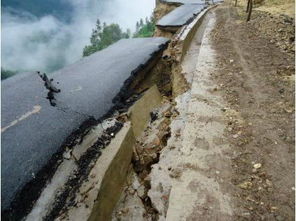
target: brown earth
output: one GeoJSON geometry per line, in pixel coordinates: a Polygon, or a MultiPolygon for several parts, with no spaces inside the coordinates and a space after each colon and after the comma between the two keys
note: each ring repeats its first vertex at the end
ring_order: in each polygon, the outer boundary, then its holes
{"type": "MultiPolygon", "coordinates": [[[[237,8],[226,6],[219,6],[216,11],[216,25],[211,34],[213,47],[217,54],[218,71],[212,75],[213,81],[217,83],[217,93],[221,92],[228,105],[236,112],[229,112],[225,109],[225,113],[228,119],[226,134],[231,144],[231,149],[239,153],[232,160],[233,176],[231,182],[238,188],[233,191],[236,208],[249,211],[244,214],[235,214],[237,220],[294,220],[295,198],[295,181],[294,170],[295,166],[294,105],[294,49],[283,50],[279,39],[274,38],[271,42],[272,32],[263,32],[270,27],[259,27],[258,23],[254,21],[246,23],[241,11],[237,8]]],[[[288,36],[290,43],[294,45],[294,36],[288,36]]]]}

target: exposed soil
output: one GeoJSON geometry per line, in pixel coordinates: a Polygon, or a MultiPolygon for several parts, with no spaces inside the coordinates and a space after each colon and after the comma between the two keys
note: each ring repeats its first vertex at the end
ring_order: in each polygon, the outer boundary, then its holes
{"type": "Polygon", "coordinates": [[[161,2],[161,0],[157,0],[156,2],[156,6],[154,11],[153,13],[153,17],[156,22],[162,18],[164,16],[173,10],[180,5],[178,4],[169,4],[161,2]]]}
{"type": "Polygon", "coordinates": [[[148,194],[148,192],[151,187],[150,179],[149,175],[154,164],[158,163],[161,150],[167,145],[167,141],[171,134],[169,125],[171,116],[173,115],[172,111],[172,107],[169,101],[166,100],[162,106],[150,113],[151,117],[151,122],[140,137],[138,138],[134,147],[134,151],[132,161],[132,167],[129,172],[129,176],[127,180],[127,184],[117,205],[113,212],[112,220],[131,221],[154,221],[158,220],[158,211],[154,207],[148,194]]]}
{"type": "MultiPolygon", "coordinates": [[[[218,71],[213,74],[213,81],[217,83],[216,93],[221,92],[229,107],[224,110],[229,123],[225,132],[231,145],[231,149],[239,154],[232,158],[233,175],[231,183],[238,187],[234,191],[235,204],[238,209],[247,210],[244,214],[235,214],[235,220],[294,220],[295,198],[295,180],[294,173],[295,163],[294,146],[295,142],[294,131],[294,52],[290,47],[286,50],[281,47],[282,43],[286,41],[283,37],[276,38],[278,31],[268,26],[273,20],[259,24],[260,19],[256,18],[252,22],[246,23],[244,18],[237,13],[237,8],[221,6],[216,9],[216,25],[211,34],[213,47],[217,54],[217,61],[218,71]]],[[[294,37],[290,29],[293,24],[276,26],[284,32],[289,33],[288,40],[294,46],[294,37]]]]}
{"type": "MultiPolygon", "coordinates": [[[[291,17],[287,15],[283,14],[277,15],[262,11],[254,10],[251,17],[250,23],[255,29],[253,30],[256,35],[263,35],[268,38],[269,42],[280,48],[282,51],[294,56],[295,48],[295,20],[291,17]]],[[[245,8],[238,8],[237,12],[242,20],[246,19],[248,13],[245,13],[245,8]]]]}

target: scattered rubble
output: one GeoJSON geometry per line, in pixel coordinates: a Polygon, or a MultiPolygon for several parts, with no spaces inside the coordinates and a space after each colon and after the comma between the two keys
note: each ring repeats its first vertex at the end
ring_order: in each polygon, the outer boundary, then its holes
{"type": "MultiPolygon", "coordinates": [[[[153,111],[151,115],[152,116],[151,121],[147,128],[139,139],[138,139],[134,148],[134,152],[132,162],[132,167],[130,172],[130,176],[127,182],[127,185],[121,198],[115,210],[114,211],[112,220],[146,220],[158,220],[158,211],[153,205],[147,191],[151,188],[150,179],[150,172],[154,164],[158,162],[160,154],[164,146],[166,146],[168,138],[170,137],[170,119],[172,115],[172,105],[166,100],[161,107],[153,111]],[[153,117],[157,115],[157,120],[153,117]]],[[[162,168],[159,168],[160,171],[162,168]]]]}

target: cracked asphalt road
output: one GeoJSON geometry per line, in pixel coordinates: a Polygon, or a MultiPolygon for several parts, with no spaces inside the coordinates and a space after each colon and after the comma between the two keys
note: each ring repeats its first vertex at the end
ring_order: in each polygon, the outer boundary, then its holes
{"type": "Polygon", "coordinates": [[[153,53],[160,51],[169,40],[165,38],[139,38],[122,40],[105,49],[49,75],[49,77],[54,79],[53,84],[62,91],[55,95],[56,107],[51,106],[49,101],[46,97],[48,92],[41,78],[35,73],[23,73],[2,81],[2,128],[1,132],[2,150],[2,168],[1,172],[2,180],[1,186],[2,190],[2,203],[1,210],[7,209],[17,193],[26,183],[35,178],[37,173],[57,151],[68,136],[74,131],[86,120],[91,116],[97,119],[101,117],[114,105],[112,100],[122,89],[126,80],[132,76],[137,68],[142,68],[151,58],[153,53]]]}

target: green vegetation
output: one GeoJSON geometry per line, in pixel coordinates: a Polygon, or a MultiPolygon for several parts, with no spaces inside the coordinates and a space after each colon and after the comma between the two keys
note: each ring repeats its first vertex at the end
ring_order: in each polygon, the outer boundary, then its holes
{"type": "Polygon", "coordinates": [[[91,45],[87,45],[83,50],[83,56],[88,56],[93,53],[97,51],[99,51],[105,48],[123,38],[129,38],[130,36],[130,32],[128,29],[127,32],[122,32],[122,31],[118,24],[114,24],[106,25],[106,23],[103,24],[103,28],[101,25],[99,19],[97,21],[96,28],[92,32],[91,38],[90,39],[91,45]]]}
{"type": "Polygon", "coordinates": [[[3,80],[7,78],[12,76],[17,73],[18,72],[16,72],[9,70],[5,70],[5,69],[1,67],[1,80],[3,80]]]}
{"type": "Polygon", "coordinates": [[[125,32],[122,32],[122,31],[118,24],[112,24],[108,25],[105,23],[101,26],[100,20],[97,20],[96,28],[92,31],[92,34],[90,38],[90,42],[91,44],[84,47],[83,52],[83,57],[88,56],[92,54],[105,48],[121,39],[125,38],[129,38],[132,36],[133,38],[148,37],[152,37],[155,29],[155,24],[152,18],[149,20],[147,17],[144,24],[143,19],[140,19],[140,21],[136,23],[136,30],[134,34],[132,35],[130,30],[129,29],[125,32]]]}
{"type": "Polygon", "coordinates": [[[154,18],[150,18],[150,20],[147,18],[146,18],[144,23],[142,19],[138,22],[136,24],[136,31],[133,36],[134,38],[143,37],[152,37],[154,33],[155,29],[155,23],[153,19],[154,18]]]}

